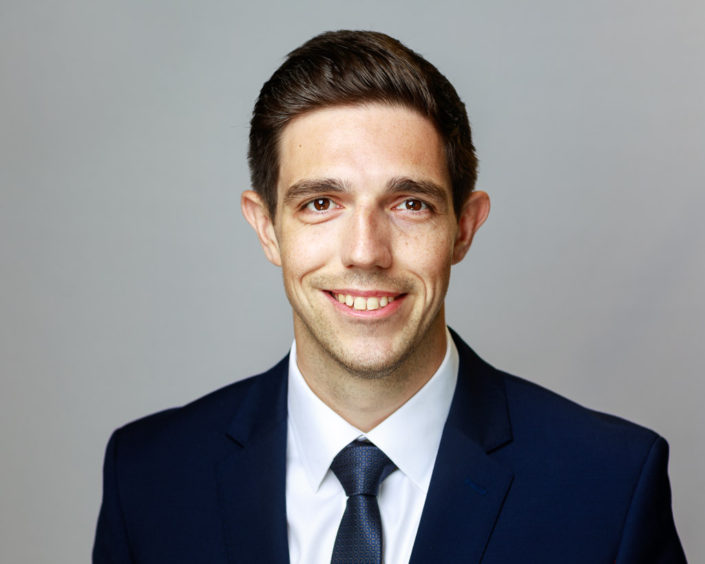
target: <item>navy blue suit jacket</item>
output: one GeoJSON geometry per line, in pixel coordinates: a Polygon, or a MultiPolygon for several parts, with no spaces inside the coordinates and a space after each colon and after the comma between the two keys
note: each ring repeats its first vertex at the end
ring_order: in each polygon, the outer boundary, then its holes
{"type": "MultiPolygon", "coordinates": [[[[655,433],[621,419],[591,411],[531,383],[493,369],[454,335],[461,356],[458,383],[443,435],[411,559],[415,563],[652,563],[677,563],[686,561],[673,523],[667,468],[667,443],[655,433]]],[[[287,429],[287,357],[268,372],[231,385],[183,407],[155,414],[117,430],[109,440],[104,467],[104,494],[92,557],[95,563],[288,563],[285,493],[285,460],[287,429]]]]}

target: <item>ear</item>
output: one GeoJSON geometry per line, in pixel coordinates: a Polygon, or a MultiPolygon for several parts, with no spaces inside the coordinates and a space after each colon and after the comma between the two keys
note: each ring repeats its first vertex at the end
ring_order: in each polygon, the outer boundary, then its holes
{"type": "Polygon", "coordinates": [[[487,193],[480,191],[473,191],[468,198],[461,211],[458,221],[458,229],[454,245],[452,259],[452,264],[457,264],[463,259],[469,249],[475,234],[485,221],[488,216],[490,209],[490,200],[487,193]]]}
{"type": "Polygon", "coordinates": [[[241,209],[244,217],[256,232],[267,259],[276,266],[281,266],[281,258],[278,241],[275,234],[274,226],[267,207],[259,194],[251,190],[245,190],[241,197],[241,209]]]}

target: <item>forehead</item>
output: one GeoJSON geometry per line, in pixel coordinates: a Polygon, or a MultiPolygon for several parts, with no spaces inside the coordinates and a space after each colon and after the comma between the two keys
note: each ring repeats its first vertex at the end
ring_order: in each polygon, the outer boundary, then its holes
{"type": "Polygon", "coordinates": [[[447,188],[450,195],[450,183],[442,140],[432,122],[414,110],[394,105],[370,104],[366,105],[326,107],[297,116],[284,128],[280,140],[279,194],[294,183],[313,178],[337,178],[353,186],[386,182],[391,178],[401,176],[434,182],[447,188]]]}

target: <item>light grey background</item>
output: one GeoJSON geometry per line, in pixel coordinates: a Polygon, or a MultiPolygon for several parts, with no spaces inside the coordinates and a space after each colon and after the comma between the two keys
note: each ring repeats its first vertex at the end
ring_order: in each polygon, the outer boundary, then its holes
{"type": "Polygon", "coordinates": [[[450,78],[468,105],[481,161],[480,186],[491,194],[494,208],[465,262],[455,268],[448,302],[449,322],[491,363],[540,383],[582,403],[654,427],[670,441],[675,518],[688,555],[693,562],[705,560],[703,369],[705,365],[705,231],[702,218],[705,207],[705,4],[700,0],[641,1],[302,1],[283,4],[215,1],[31,2],[1,0],[0,7],[0,442],[0,561],[74,563],[88,560],[100,498],[102,453],[110,431],[129,420],[192,398],[266,368],[285,353],[293,334],[278,270],[267,263],[239,210],[239,193],[248,186],[245,152],[250,110],[260,87],[288,51],[319,31],[346,27],[385,30],[429,58],[450,78]]]}

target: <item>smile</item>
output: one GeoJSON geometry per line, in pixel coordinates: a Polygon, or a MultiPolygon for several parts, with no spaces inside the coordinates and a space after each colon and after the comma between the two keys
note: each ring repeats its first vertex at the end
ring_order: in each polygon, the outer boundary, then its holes
{"type": "Polygon", "coordinates": [[[351,309],[361,311],[375,310],[384,308],[394,301],[395,297],[393,296],[364,296],[331,292],[331,295],[340,303],[345,305],[351,309]]]}

